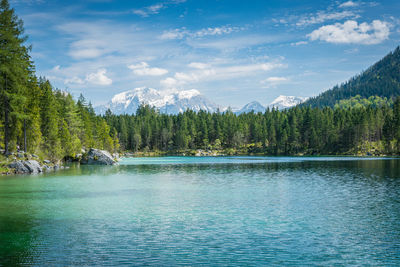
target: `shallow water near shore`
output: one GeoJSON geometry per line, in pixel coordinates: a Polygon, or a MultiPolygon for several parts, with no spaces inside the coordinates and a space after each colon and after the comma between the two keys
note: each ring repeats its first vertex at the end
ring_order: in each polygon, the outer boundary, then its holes
{"type": "Polygon", "coordinates": [[[72,166],[68,170],[33,176],[0,177],[0,265],[105,265],[112,266],[124,264],[137,265],[271,265],[311,266],[316,265],[367,265],[377,266],[400,265],[400,159],[337,157],[162,157],[158,158],[127,158],[122,160],[119,166],[72,166]]]}

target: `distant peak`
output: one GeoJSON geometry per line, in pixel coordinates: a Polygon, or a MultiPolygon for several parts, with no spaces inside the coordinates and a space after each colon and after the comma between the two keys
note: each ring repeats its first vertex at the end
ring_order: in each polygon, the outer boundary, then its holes
{"type": "Polygon", "coordinates": [[[219,107],[215,104],[200,94],[202,93],[195,89],[187,90],[158,90],[147,87],[140,87],[132,90],[126,91],[115,95],[107,105],[97,107],[97,113],[104,113],[105,110],[109,108],[114,114],[130,114],[135,113],[138,107],[143,104],[149,105],[160,110],[160,112],[169,113],[177,113],[182,112],[188,109],[196,111],[204,110],[212,112],[216,111],[219,107]]]}
{"type": "Polygon", "coordinates": [[[269,104],[270,109],[271,108],[284,109],[292,107],[304,102],[305,101],[309,98],[305,97],[291,96],[280,95],[273,101],[269,104]]]}

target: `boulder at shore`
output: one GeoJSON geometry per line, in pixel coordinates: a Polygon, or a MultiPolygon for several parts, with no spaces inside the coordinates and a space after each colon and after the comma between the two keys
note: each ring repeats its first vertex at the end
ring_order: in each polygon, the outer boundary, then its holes
{"type": "Polygon", "coordinates": [[[15,172],[21,174],[36,173],[40,173],[43,171],[42,168],[39,163],[35,160],[30,160],[26,161],[18,161],[14,162],[9,165],[9,168],[15,169],[15,172]]]}
{"type": "Polygon", "coordinates": [[[117,163],[113,158],[109,152],[102,150],[92,148],[92,149],[89,150],[87,154],[83,155],[81,162],[81,164],[94,165],[113,165],[117,163]]]}

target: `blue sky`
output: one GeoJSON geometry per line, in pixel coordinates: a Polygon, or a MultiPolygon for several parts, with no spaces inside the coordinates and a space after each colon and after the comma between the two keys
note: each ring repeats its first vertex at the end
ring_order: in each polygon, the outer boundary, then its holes
{"type": "Polygon", "coordinates": [[[29,36],[28,42],[33,45],[32,56],[36,64],[38,75],[46,76],[56,87],[69,91],[76,97],[81,93],[95,104],[104,104],[115,94],[138,87],[150,87],[161,90],[177,90],[196,89],[219,105],[240,107],[254,99],[266,105],[279,95],[314,96],[364,70],[400,44],[400,1],[293,1],[181,0],[137,1],[89,0],[83,1],[14,0],[10,3],[16,10],[18,16],[24,20],[26,32],[29,36]]]}

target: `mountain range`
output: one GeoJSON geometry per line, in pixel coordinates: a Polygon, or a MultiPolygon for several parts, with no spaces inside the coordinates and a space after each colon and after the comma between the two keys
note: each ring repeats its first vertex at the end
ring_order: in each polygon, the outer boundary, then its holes
{"type": "Polygon", "coordinates": [[[161,113],[176,114],[184,111],[188,109],[195,111],[205,110],[203,111],[213,112],[217,111],[220,107],[199,93],[196,89],[180,91],[160,91],[152,88],[142,87],[140,88],[136,88],[132,90],[123,92],[116,95],[105,105],[94,107],[97,114],[104,114],[107,109],[109,109],[115,114],[130,114],[135,113],[139,106],[143,104],[149,105],[160,110],[161,113]]]}
{"type": "MultiPolygon", "coordinates": [[[[201,110],[209,112],[224,111],[228,109],[216,104],[205,97],[199,91],[194,89],[190,90],[172,91],[161,91],[151,88],[142,87],[120,93],[114,96],[107,104],[95,107],[96,114],[104,114],[109,108],[113,114],[130,114],[135,113],[139,106],[143,104],[149,105],[158,109],[161,113],[176,114],[186,111],[187,109],[192,110],[197,112],[201,110]]],[[[286,96],[281,95],[268,105],[265,106],[256,101],[250,102],[240,109],[233,109],[234,113],[239,114],[251,112],[264,112],[268,108],[284,109],[292,107],[300,103],[304,102],[307,98],[302,97],[286,96]]]]}
{"type": "MultiPolygon", "coordinates": [[[[239,114],[251,112],[264,112],[267,108],[286,109],[298,105],[316,107],[333,106],[339,101],[360,95],[361,98],[367,98],[371,96],[376,96],[390,98],[395,97],[400,95],[400,47],[398,47],[392,52],[360,74],[350,79],[346,82],[322,93],[318,96],[310,98],[281,95],[269,104],[264,106],[257,101],[250,102],[240,109],[231,109],[234,113],[239,114]]],[[[104,114],[108,108],[115,114],[130,114],[135,113],[138,107],[142,104],[147,104],[160,110],[161,113],[176,114],[182,112],[188,109],[196,112],[202,110],[210,112],[223,111],[227,109],[211,101],[195,89],[179,91],[161,91],[151,88],[141,87],[115,95],[106,105],[98,106],[95,109],[98,114],[104,114]]]]}

